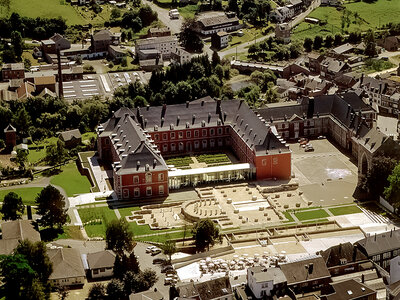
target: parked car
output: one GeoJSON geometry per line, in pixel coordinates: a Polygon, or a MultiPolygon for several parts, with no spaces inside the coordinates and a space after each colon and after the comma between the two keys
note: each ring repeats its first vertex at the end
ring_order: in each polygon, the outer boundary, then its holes
{"type": "Polygon", "coordinates": [[[154,246],[150,246],[146,248],[146,253],[152,253],[153,249],[158,249],[158,247],[154,246]]]}
{"type": "Polygon", "coordinates": [[[174,270],[172,265],[167,265],[161,268],[161,273],[166,273],[168,271],[172,271],[174,270]]]}
{"type": "Polygon", "coordinates": [[[154,258],[153,260],[153,264],[165,264],[167,262],[166,259],[162,258],[154,258]]]}
{"type": "Polygon", "coordinates": [[[160,254],[162,252],[161,249],[157,248],[155,249],[153,249],[151,253],[152,257],[153,256],[160,254]]]}
{"type": "Polygon", "coordinates": [[[315,149],[311,146],[309,146],[305,148],[305,152],[313,152],[314,150],[315,149]]]}
{"type": "Polygon", "coordinates": [[[318,139],[326,139],[326,136],[322,135],[318,136],[318,139]]]}

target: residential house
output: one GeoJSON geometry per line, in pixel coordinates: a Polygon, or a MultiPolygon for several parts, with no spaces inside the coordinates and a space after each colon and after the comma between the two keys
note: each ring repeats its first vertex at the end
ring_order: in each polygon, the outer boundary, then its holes
{"type": "Polygon", "coordinates": [[[321,76],[326,78],[329,80],[331,80],[340,74],[351,71],[350,70],[350,66],[346,62],[330,57],[326,57],[321,63],[321,73],[320,71],[321,76]]]}
{"type": "Polygon", "coordinates": [[[169,27],[158,28],[158,27],[156,28],[152,28],[148,29],[147,37],[154,37],[169,36],[171,35],[171,31],[169,27]]]}
{"type": "Polygon", "coordinates": [[[386,285],[386,300],[399,300],[400,298],[400,281],[399,281],[386,285]]]}
{"type": "Polygon", "coordinates": [[[217,33],[221,31],[225,32],[229,32],[237,30],[243,27],[239,22],[239,19],[235,16],[231,17],[226,15],[221,15],[219,16],[208,17],[200,18],[197,22],[197,29],[196,27],[197,32],[204,36],[209,36],[213,34],[217,33]]]}
{"type": "Polygon", "coordinates": [[[294,15],[294,10],[290,9],[286,6],[282,6],[284,7],[278,7],[273,11],[270,13],[270,17],[273,19],[275,19],[277,23],[283,23],[289,21],[294,15]]]}
{"type": "Polygon", "coordinates": [[[58,248],[56,249],[48,249],[47,253],[51,262],[53,266],[53,271],[49,278],[49,280],[52,285],[57,287],[62,286],[80,286],[84,285],[85,281],[85,273],[83,265],[80,254],[78,250],[74,248],[58,248]]]}
{"type": "Polygon", "coordinates": [[[343,92],[347,91],[353,86],[357,83],[357,81],[353,76],[345,74],[338,74],[332,81],[338,88],[338,92],[343,92]]]}
{"type": "Polygon", "coordinates": [[[190,62],[191,58],[191,54],[182,48],[181,47],[177,47],[175,51],[171,53],[171,60],[177,63],[182,64],[189,62],[190,62]]]}
{"type": "Polygon", "coordinates": [[[377,292],[366,285],[353,279],[349,279],[344,281],[336,282],[330,284],[331,288],[327,291],[322,291],[320,298],[322,300],[377,300],[377,292]]]}
{"type": "Polygon", "coordinates": [[[182,283],[173,288],[172,293],[173,299],[182,300],[194,299],[211,300],[231,300],[235,299],[233,291],[230,282],[229,278],[230,277],[227,276],[203,282],[196,282],[182,283]]]}
{"type": "Polygon", "coordinates": [[[321,6],[335,6],[333,7],[341,6],[342,4],[342,0],[321,0],[321,6]]]}
{"type": "Polygon", "coordinates": [[[387,37],[386,37],[382,40],[378,40],[377,43],[378,45],[383,47],[385,50],[390,51],[397,51],[400,46],[400,38],[396,36],[389,36],[387,37]]]}
{"type": "Polygon", "coordinates": [[[3,81],[7,81],[13,79],[21,79],[25,78],[25,68],[23,63],[6,63],[8,64],[3,64],[2,69],[2,79],[3,81]]]}
{"type": "Polygon", "coordinates": [[[81,134],[79,130],[80,129],[72,129],[74,130],[65,131],[60,133],[59,135],[59,139],[64,142],[66,148],[71,149],[75,147],[80,144],[81,144],[82,138],[81,134]]]}
{"type": "Polygon", "coordinates": [[[92,253],[87,253],[87,260],[90,273],[91,277],[95,279],[107,277],[111,277],[113,274],[113,270],[116,256],[114,252],[110,250],[103,250],[103,251],[92,253]]]}
{"type": "Polygon", "coordinates": [[[294,15],[298,15],[299,14],[303,11],[304,5],[304,4],[302,0],[289,0],[289,4],[291,5],[291,9],[293,10],[294,15]]]}
{"type": "Polygon", "coordinates": [[[323,258],[331,275],[334,276],[341,275],[349,273],[358,272],[362,270],[362,265],[366,265],[369,261],[366,255],[362,253],[359,249],[349,242],[341,244],[329,248],[324,251],[321,251],[320,254],[323,258]]]}
{"type": "Polygon", "coordinates": [[[308,56],[308,67],[311,72],[315,74],[320,74],[321,70],[321,64],[324,58],[323,56],[317,53],[310,53],[308,56]]]}
{"type": "Polygon", "coordinates": [[[277,39],[284,40],[282,41],[286,44],[290,42],[291,40],[291,35],[290,37],[291,31],[291,26],[287,23],[280,23],[275,26],[275,36],[277,39]]]}
{"type": "Polygon", "coordinates": [[[370,235],[356,242],[355,245],[370,259],[381,267],[386,268],[390,265],[390,260],[396,256],[400,255],[400,230],[393,230],[378,234],[370,235]]]}
{"type": "Polygon", "coordinates": [[[52,75],[47,75],[49,76],[39,76],[27,78],[27,81],[32,82],[35,87],[35,92],[36,94],[40,94],[44,89],[48,89],[54,93],[56,92],[56,76],[52,75]]]}
{"type": "Polygon", "coordinates": [[[97,32],[91,36],[91,45],[90,49],[93,54],[94,52],[96,56],[106,56],[108,53],[108,49],[110,45],[114,45],[115,46],[119,45],[120,41],[120,34],[114,34],[109,31],[110,30],[104,29],[97,32]]]}
{"type": "Polygon", "coordinates": [[[160,37],[155,37],[137,40],[135,44],[135,49],[136,55],[139,59],[139,61],[142,60],[153,59],[149,56],[159,55],[162,60],[170,59],[173,52],[176,52],[176,49],[179,45],[178,40],[176,36],[164,36],[160,37]]]}
{"type": "Polygon", "coordinates": [[[326,266],[324,259],[320,256],[315,256],[311,258],[302,259],[292,262],[279,265],[283,273],[287,280],[287,287],[291,289],[296,293],[301,292],[303,293],[307,291],[319,289],[329,284],[331,279],[331,276],[326,266]]]}
{"type": "Polygon", "coordinates": [[[259,266],[257,267],[252,267],[247,269],[247,284],[253,295],[255,299],[264,299],[266,296],[269,297],[276,295],[280,295],[284,294],[286,287],[286,278],[281,269],[277,268],[269,267],[271,268],[264,268],[259,266]]]}
{"type": "Polygon", "coordinates": [[[16,145],[16,134],[17,132],[15,127],[10,124],[4,129],[5,141],[5,146],[8,153],[10,153],[16,145]]]}
{"type": "Polygon", "coordinates": [[[122,61],[120,60],[127,56],[128,51],[127,50],[124,46],[121,46],[109,45],[108,50],[108,54],[111,59],[115,61],[122,61]]]}
{"type": "Polygon", "coordinates": [[[400,256],[396,256],[395,258],[391,259],[390,264],[390,271],[389,269],[390,278],[389,283],[392,284],[396,282],[400,281],[400,256]]]}
{"type": "Polygon", "coordinates": [[[212,48],[219,49],[217,50],[224,48],[228,46],[229,42],[229,33],[223,31],[219,31],[219,32],[213,34],[211,38],[211,44],[212,48]]]}
{"type": "Polygon", "coordinates": [[[58,49],[59,50],[65,50],[70,48],[71,44],[69,40],[65,38],[61,35],[57,33],[50,38],[50,39],[41,41],[41,47],[42,51],[45,55],[48,54],[57,54],[58,49]]]}
{"type": "Polygon", "coordinates": [[[129,296],[129,300],[166,300],[167,298],[168,297],[164,297],[156,288],[154,291],[146,291],[138,293],[132,294],[129,296]]]}
{"type": "MultiPolygon", "coordinates": [[[[34,227],[31,220],[17,220],[6,222],[1,224],[0,255],[8,255],[12,253],[14,249],[18,246],[19,242],[24,240],[28,240],[34,243],[35,242],[41,241],[40,234],[34,227]]],[[[10,124],[6,129],[10,132],[15,130],[10,124]]]]}

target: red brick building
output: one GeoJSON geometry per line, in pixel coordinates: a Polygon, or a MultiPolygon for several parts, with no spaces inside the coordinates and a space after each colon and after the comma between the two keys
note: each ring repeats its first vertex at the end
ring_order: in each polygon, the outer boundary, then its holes
{"type": "Polygon", "coordinates": [[[24,64],[22,63],[9,63],[7,64],[3,64],[2,69],[2,77],[3,81],[5,81],[15,79],[24,79],[25,77],[25,71],[24,64]]]}
{"type": "MultiPolygon", "coordinates": [[[[220,151],[224,149],[233,150],[240,162],[247,163],[251,166],[251,177],[258,180],[272,178],[291,178],[291,153],[282,140],[273,133],[268,125],[248,107],[244,101],[235,100],[223,101],[215,101],[209,96],[186,104],[168,105],[153,107],[137,108],[135,113],[127,108],[121,108],[106,122],[98,127],[98,150],[100,159],[113,163],[114,173],[114,189],[119,197],[125,199],[140,197],[151,197],[164,196],[168,194],[168,168],[162,156],[184,155],[188,153],[220,151]]],[[[223,178],[218,174],[216,178],[223,178]]]]}

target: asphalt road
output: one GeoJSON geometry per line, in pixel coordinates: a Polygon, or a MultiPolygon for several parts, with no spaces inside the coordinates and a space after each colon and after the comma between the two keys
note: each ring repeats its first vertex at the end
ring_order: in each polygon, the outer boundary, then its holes
{"type": "MultiPolygon", "coordinates": [[[[238,53],[242,53],[247,51],[247,47],[248,47],[256,41],[248,41],[250,42],[243,43],[239,45],[236,47],[229,49],[225,51],[220,51],[218,55],[222,58],[228,55],[238,53]]],[[[304,12],[297,16],[296,16],[294,20],[290,22],[292,28],[294,27],[298,24],[310,13],[316,8],[320,6],[320,0],[315,0],[308,9],[304,12]]],[[[257,39],[257,43],[267,39],[272,36],[276,33],[271,33],[267,35],[257,39]]]]}
{"type": "Polygon", "coordinates": [[[169,10],[160,7],[156,5],[152,2],[146,0],[142,0],[143,4],[148,4],[152,9],[158,13],[158,17],[161,22],[171,29],[171,33],[174,34],[179,33],[182,25],[183,18],[180,15],[179,19],[173,19],[175,20],[170,19],[169,14],[169,10]]]}

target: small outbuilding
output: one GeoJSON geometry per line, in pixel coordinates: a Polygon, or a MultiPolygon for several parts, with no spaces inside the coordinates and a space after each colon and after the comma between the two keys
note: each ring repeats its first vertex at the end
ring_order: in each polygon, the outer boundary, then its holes
{"type": "Polygon", "coordinates": [[[79,130],[80,129],[72,129],[74,130],[65,131],[60,133],[59,135],[59,139],[64,142],[66,148],[70,149],[75,147],[81,143],[82,141],[82,136],[79,130]]]}
{"type": "Polygon", "coordinates": [[[108,277],[111,277],[113,274],[113,270],[116,257],[115,253],[110,250],[103,250],[103,251],[92,253],[87,254],[87,258],[88,266],[90,274],[93,279],[108,277]]]}

